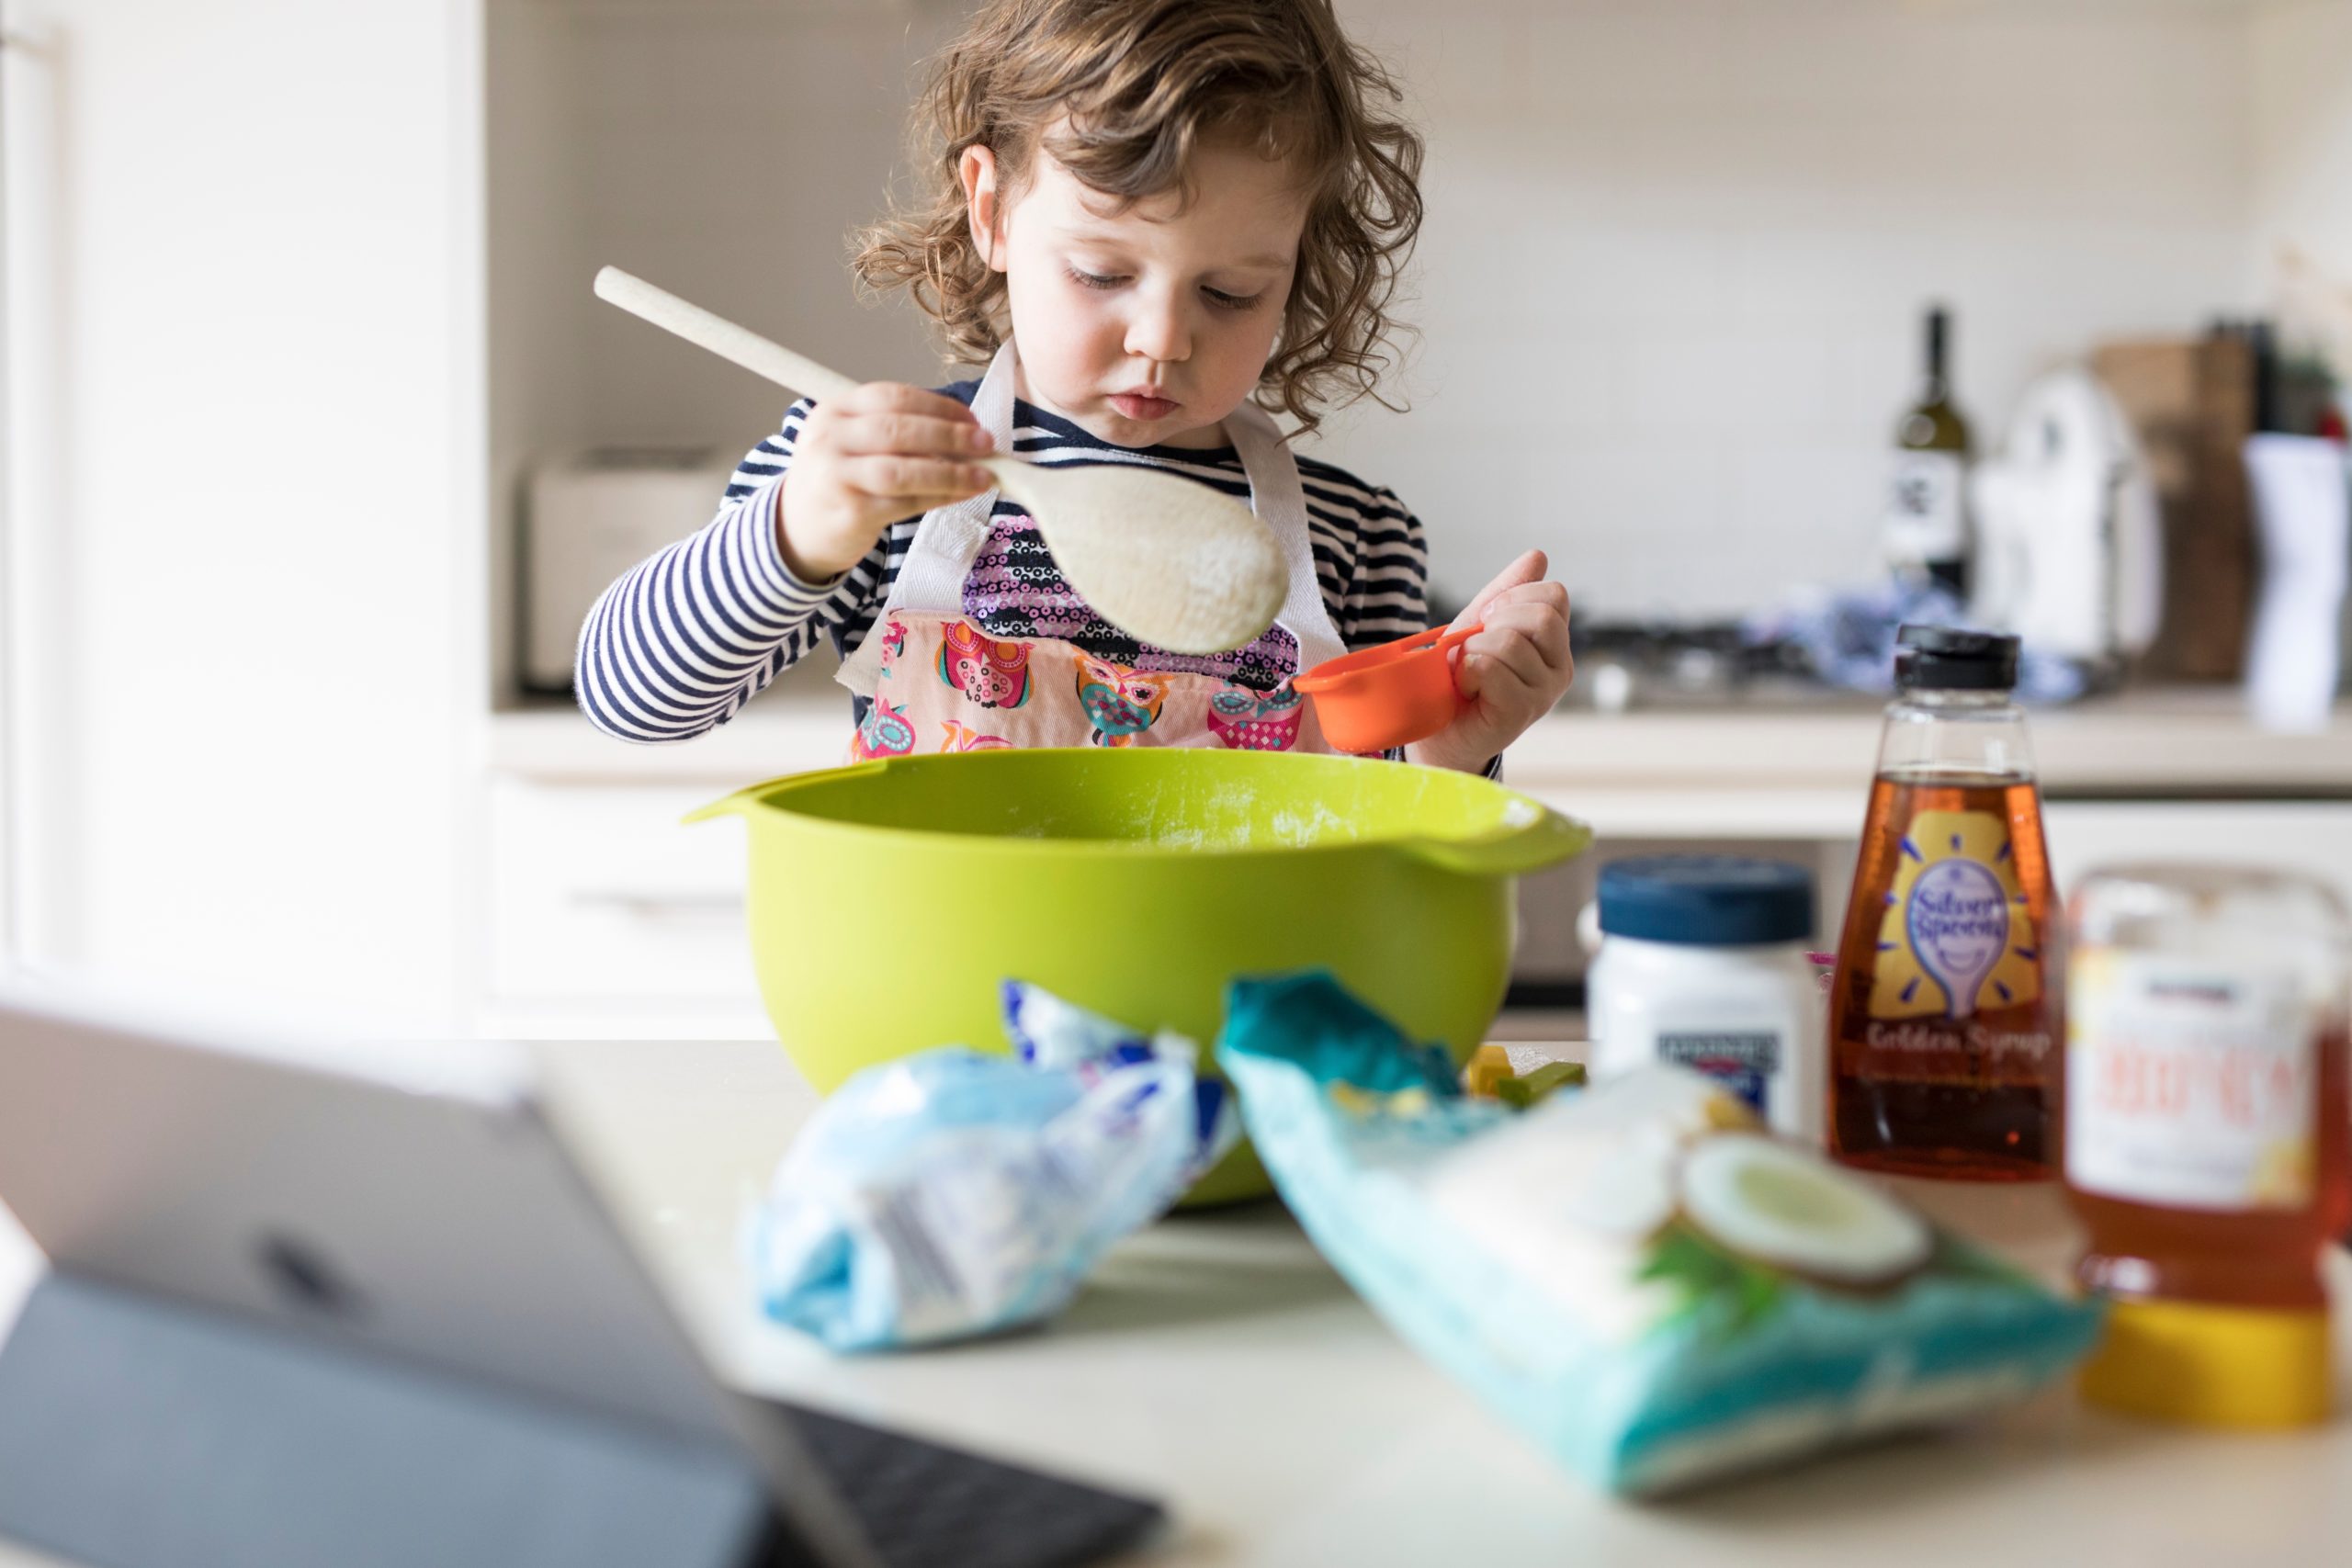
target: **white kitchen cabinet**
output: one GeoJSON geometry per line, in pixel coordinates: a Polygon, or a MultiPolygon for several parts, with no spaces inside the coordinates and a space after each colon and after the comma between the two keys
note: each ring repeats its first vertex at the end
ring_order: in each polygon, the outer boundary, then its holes
{"type": "Polygon", "coordinates": [[[729,820],[684,827],[681,817],[710,797],[705,790],[653,787],[578,787],[502,779],[492,789],[492,999],[503,1004],[615,999],[746,1004],[756,997],[744,937],[745,854],[741,824],[729,820]]]}

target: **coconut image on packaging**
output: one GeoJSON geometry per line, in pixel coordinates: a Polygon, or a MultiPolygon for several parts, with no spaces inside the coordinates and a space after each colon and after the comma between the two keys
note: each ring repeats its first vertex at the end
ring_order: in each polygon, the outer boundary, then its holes
{"type": "Polygon", "coordinates": [[[1694,1144],[1684,1153],[1678,1174],[1681,1217],[1694,1235],[1757,1266],[1828,1285],[1884,1286],[1907,1276],[1929,1261],[1935,1243],[1930,1226],[1916,1212],[1817,1157],[1767,1137],[1726,1133],[1694,1144]]]}
{"type": "Polygon", "coordinates": [[[1566,1466],[1609,1491],[1651,1495],[1903,1427],[1951,1419],[2025,1396],[2070,1368],[2090,1348],[2098,1309],[2057,1296],[2012,1267],[1952,1237],[1866,1179],[1763,1131],[1747,1107],[1713,1080],[1675,1066],[1643,1068],[1584,1091],[1562,1089],[1526,1111],[1462,1094],[1449,1065],[1320,973],[1234,985],[1218,1060],[1241,1094],[1244,1121],[1281,1192],[1317,1247],[1399,1334],[1566,1466]]]}

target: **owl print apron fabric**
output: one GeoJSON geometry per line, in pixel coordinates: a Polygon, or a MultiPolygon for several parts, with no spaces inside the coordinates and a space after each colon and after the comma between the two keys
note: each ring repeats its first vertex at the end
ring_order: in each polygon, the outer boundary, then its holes
{"type": "MultiPolygon", "coordinates": [[[[1288,569],[1287,598],[1274,626],[1248,648],[1211,656],[1184,655],[1139,644],[1129,660],[1097,657],[1071,640],[1078,632],[1106,627],[1050,566],[1031,518],[992,515],[997,491],[926,513],[870,633],[842,664],[839,682],[869,701],[850,749],[853,760],[1005,747],[1160,746],[1328,751],[1309,705],[1288,683],[1299,671],[1346,651],[1317,581],[1304,494],[1295,462],[1267,413],[1246,402],[1225,421],[1250,482],[1253,510],[1282,547],[1288,569]],[[1001,636],[1009,622],[1039,634],[1001,636]]],[[[972,411],[1003,452],[1012,452],[1016,358],[1011,343],[1001,349],[975,395],[972,411]]]]}

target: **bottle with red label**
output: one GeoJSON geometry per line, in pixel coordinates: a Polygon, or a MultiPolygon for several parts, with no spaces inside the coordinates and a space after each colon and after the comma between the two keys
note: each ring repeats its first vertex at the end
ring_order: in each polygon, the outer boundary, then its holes
{"type": "Polygon", "coordinates": [[[2089,877],[2070,903],[2064,1158],[2069,1194],[2089,1234],[2080,1279],[2111,1301],[2109,1334],[2083,1374],[2086,1398],[2158,1418],[2257,1427],[2305,1424],[2329,1414],[2330,1340],[2321,1253],[2352,1221],[2352,1101],[2347,1101],[2347,928],[2344,907],[2327,886],[2300,874],[2216,866],[2116,868],[2089,877]]]}

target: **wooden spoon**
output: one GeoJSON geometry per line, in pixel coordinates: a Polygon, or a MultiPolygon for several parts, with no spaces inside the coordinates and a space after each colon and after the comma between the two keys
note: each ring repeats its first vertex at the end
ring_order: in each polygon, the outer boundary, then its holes
{"type": "MultiPolygon", "coordinates": [[[[1041,466],[1007,454],[967,459],[989,470],[1004,494],[1032,513],[1055,560],[1077,592],[1108,620],[1146,642],[1182,653],[1204,654],[1240,648],[1270,627],[1285,597],[1286,573],[1280,547],[1247,505],[1189,479],[1140,465],[1041,466]]],[[[597,296],[786,388],[820,400],[848,392],[857,382],[621,270],[605,265],[594,281],[597,296]]]]}

